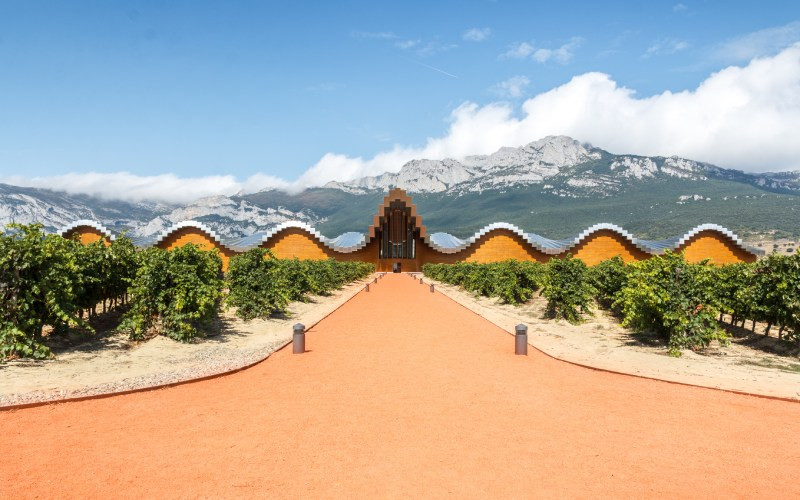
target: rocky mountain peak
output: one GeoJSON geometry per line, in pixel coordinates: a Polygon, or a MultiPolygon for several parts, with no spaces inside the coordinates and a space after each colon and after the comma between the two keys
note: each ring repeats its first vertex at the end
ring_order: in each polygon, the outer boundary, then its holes
{"type": "Polygon", "coordinates": [[[792,175],[784,176],[771,174],[753,175],[721,168],[675,156],[665,158],[634,155],[616,155],[566,136],[549,136],[518,147],[504,147],[491,154],[469,156],[461,160],[414,160],[407,163],[397,172],[362,178],[347,182],[331,183],[325,186],[360,195],[375,190],[385,191],[394,187],[402,188],[411,193],[451,193],[455,195],[531,185],[541,185],[543,191],[563,197],[606,197],[621,192],[635,184],[659,178],[672,178],[702,181],[711,177],[743,180],[748,183],[778,189],[796,190],[798,186],[792,175]]]}
{"type": "Polygon", "coordinates": [[[362,193],[372,190],[386,190],[396,186],[411,192],[426,193],[450,191],[479,191],[517,184],[541,183],[545,179],[558,175],[566,168],[602,158],[602,151],[567,136],[549,136],[520,147],[504,147],[489,155],[479,155],[469,156],[460,161],[454,159],[436,160],[414,160],[407,163],[396,173],[388,173],[341,183],[330,183],[325,186],[353,193],[362,193]]]}
{"type": "MultiPolygon", "coordinates": [[[[652,157],[628,154],[613,154],[566,136],[549,136],[518,147],[503,147],[491,154],[441,160],[420,159],[409,161],[400,170],[344,182],[333,182],[326,185],[326,189],[291,194],[273,189],[251,194],[206,197],[182,206],[102,200],[83,195],[72,195],[51,190],[0,185],[0,226],[9,222],[41,222],[52,231],[78,219],[94,219],[117,231],[128,229],[131,235],[144,236],[155,234],[175,223],[190,219],[199,220],[225,236],[243,236],[268,229],[288,220],[300,220],[315,226],[341,216],[341,211],[358,199],[375,198],[392,188],[399,187],[413,194],[442,194],[449,197],[471,199],[470,192],[501,196],[508,190],[520,188],[527,192],[525,200],[552,200],[552,196],[577,199],[606,198],[624,193],[652,189],[647,183],[679,184],[688,190],[681,195],[703,194],[702,187],[704,181],[720,181],[780,193],[800,193],[800,172],[750,174],[678,157],[652,157]]],[[[735,190],[723,200],[735,198],[744,191],[735,190]]],[[[670,205],[690,202],[688,198],[669,201],[670,205]]],[[[785,213],[793,212],[796,207],[792,206],[785,213]]],[[[501,204],[491,210],[502,210],[501,204]]]]}

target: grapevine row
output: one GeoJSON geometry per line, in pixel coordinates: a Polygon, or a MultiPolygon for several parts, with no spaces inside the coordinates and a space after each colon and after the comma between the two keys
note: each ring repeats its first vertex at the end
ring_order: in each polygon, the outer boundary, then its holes
{"type": "Polygon", "coordinates": [[[129,239],[122,237],[107,247],[102,241],[87,245],[55,235],[45,235],[41,224],[22,225],[10,224],[6,233],[0,235],[0,360],[15,356],[42,358],[52,355],[42,339],[47,326],[58,332],[77,326],[92,330],[87,320],[96,316],[98,303],[102,305],[103,311],[124,303],[130,282],[136,271],[136,251],[129,239]]]}
{"type": "Polygon", "coordinates": [[[222,263],[216,251],[205,251],[191,244],[170,251],[154,248],[138,251],[124,234],[109,244],[99,241],[87,245],[52,234],[45,234],[42,225],[11,225],[0,236],[0,362],[15,357],[47,358],[53,356],[45,342],[45,336],[62,333],[73,327],[80,327],[93,332],[90,322],[99,313],[125,306],[117,330],[127,333],[131,339],[140,340],[159,334],[181,341],[188,341],[203,334],[205,328],[214,319],[223,301],[244,319],[263,318],[285,311],[290,301],[307,300],[309,294],[323,295],[374,272],[374,265],[357,262],[278,260],[267,250],[258,248],[232,258],[227,276],[222,275],[222,263]]]}
{"type": "Polygon", "coordinates": [[[705,262],[695,264],[687,262],[682,254],[669,252],[643,261],[626,264],[619,256],[589,268],[579,260],[570,257],[550,260],[547,264],[510,261],[487,264],[466,263],[448,264],[428,264],[422,267],[426,276],[488,297],[498,297],[508,304],[525,303],[538,289],[547,300],[547,312],[550,317],[563,318],[574,323],[580,322],[583,314],[591,314],[591,305],[595,303],[619,316],[623,325],[636,330],[655,333],[668,343],[671,355],[680,355],[681,350],[705,347],[715,340],[726,344],[728,337],[720,322],[728,314],[732,324],[766,323],[766,335],[773,328],[778,328],[778,337],[800,344],[800,252],[787,256],[774,254],[753,264],[744,263],[715,266],[705,262]]]}

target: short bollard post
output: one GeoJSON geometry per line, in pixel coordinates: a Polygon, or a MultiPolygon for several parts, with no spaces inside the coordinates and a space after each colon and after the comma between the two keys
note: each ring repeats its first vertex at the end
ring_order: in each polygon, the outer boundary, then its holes
{"type": "Polygon", "coordinates": [[[369,292],[370,291],[370,287],[369,282],[367,285],[366,283],[365,292],[369,292]]]}
{"type": "Polygon", "coordinates": [[[374,283],[377,283],[378,282],[378,278],[376,277],[375,276],[374,283]]]}
{"type": "Polygon", "coordinates": [[[420,284],[423,284],[423,278],[420,278],[419,281],[420,284]]]}
{"type": "Polygon", "coordinates": [[[515,328],[515,355],[527,355],[527,347],[528,343],[527,338],[527,326],[524,324],[518,324],[515,328]]]}
{"type": "Polygon", "coordinates": [[[433,293],[434,293],[434,284],[430,284],[430,292],[433,293]]]}
{"type": "Polygon", "coordinates": [[[293,354],[305,353],[305,327],[302,323],[298,323],[293,326],[293,354]]]}

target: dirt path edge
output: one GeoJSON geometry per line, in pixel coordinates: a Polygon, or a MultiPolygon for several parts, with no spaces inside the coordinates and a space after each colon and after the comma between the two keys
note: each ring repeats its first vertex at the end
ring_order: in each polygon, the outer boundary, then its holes
{"type": "MultiPolygon", "coordinates": [[[[290,334],[287,339],[271,346],[257,355],[243,359],[238,363],[211,370],[198,376],[185,370],[162,372],[128,379],[124,382],[133,388],[122,390],[108,389],[116,384],[104,384],[83,388],[81,396],[60,396],[56,393],[48,392],[21,394],[16,395],[30,400],[25,402],[0,405],[0,412],[68,402],[75,402],[157,390],[192,383],[200,382],[225,376],[245,370],[265,361],[273,354],[291,344],[292,340],[290,334]],[[160,379],[169,378],[169,382],[151,383],[147,381],[154,378],[160,379]]],[[[335,312],[363,291],[363,284],[372,282],[374,276],[366,280],[362,280],[350,285],[343,295],[343,299],[334,308],[324,312],[321,316],[316,316],[317,310],[311,311],[305,316],[296,318],[297,322],[305,324],[306,330],[310,330],[323,320],[335,312]]]]}
{"type": "MultiPolygon", "coordinates": [[[[702,388],[761,398],[800,403],[800,391],[796,396],[790,395],[780,395],[752,389],[748,390],[732,386],[730,380],[713,379],[705,384],[703,380],[692,380],[692,374],[682,373],[676,373],[672,375],[663,373],[653,374],[644,374],[631,371],[627,371],[623,368],[614,368],[601,366],[582,360],[571,359],[570,354],[566,352],[557,353],[548,345],[543,344],[540,339],[535,333],[528,336],[528,344],[541,353],[553,359],[573,365],[598,371],[686,386],[702,388]]],[[[482,317],[507,333],[511,338],[515,335],[513,329],[493,315],[485,314],[474,306],[473,302],[467,299],[468,293],[428,278],[424,278],[425,283],[434,284],[437,292],[475,314],[482,317]]],[[[521,319],[520,324],[525,322],[521,319]]]]}

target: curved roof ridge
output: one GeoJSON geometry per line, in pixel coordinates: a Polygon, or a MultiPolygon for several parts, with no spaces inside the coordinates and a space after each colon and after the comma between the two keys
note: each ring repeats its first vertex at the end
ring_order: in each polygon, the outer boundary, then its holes
{"type": "Polygon", "coordinates": [[[195,220],[186,220],[174,224],[168,228],[163,230],[154,240],[151,245],[156,246],[164,241],[167,237],[180,230],[186,228],[195,228],[205,233],[220,246],[231,250],[228,246],[216,232],[203,223],[195,220]]]}
{"type": "Polygon", "coordinates": [[[292,228],[304,230],[325,246],[332,250],[342,253],[349,253],[354,252],[363,248],[367,245],[368,241],[363,235],[360,241],[352,245],[346,246],[339,246],[336,241],[349,233],[344,233],[332,239],[326,237],[313,227],[304,222],[294,220],[281,223],[267,231],[260,239],[260,244],[265,243],[281,231],[292,228]]]}
{"type": "MultiPolygon", "coordinates": [[[[591,226],[574,237],[561,240],[555,240],[547,238],[536,233],[526,233],[516,225],[504,222],[498,222],[486,226],[475,233],[459,245],[451,247],[443,247],[428,238],[424,240],[435,249],[447,253],[456,253],[469,247],[482,237],[494,230],[503,229],[510,231],[519,236],[535,249],[545,254],[554,255],[563,253],[571,249],[596,232],[603,230],[610,230],[620,235],[641,250],[648,253],[652,253],[652,249],[643,242],[621,227],[611,223],[601,223],[591,226]]],[[[435,233],[439,234],[445,234],[451,237],[456,238],[446,233],[435,233]]]]}
{"type": "Polygon", "coordinates": [[[62,227],[62,228],[57,231],[58,236],[64,236],[68,232],[79,227],[84,226],[91,227],[99,231],[104,235],[109,238],[110,241],[114,241],[116,237],[109,229],[99,222],[97,221],[86,219],[79,219],[62,227]]]}
{"type": "Polygon", "coordinates": [[[502,229],[510,231],[519,236],[530,245],[542,252],[547,253],[553,253],[551,248],[541,244],[541,240],[547,240],[538,235],[525,233],[522,229],[513,224],[505,222],[496,222],[488,225],[477,231],[470,237],[464,240],[461,240],[447,233],[435,233],[433,234],[446,235],[454,239],[462,242],[454,247],[445,247],[432,240],[430,235],[425,235],[423,239],[429,245],[436,250],[443,253],[456,253],[470,247],[479,239],[492,231],[502,229]]]}
{"type": "Polygon", "coordinates": [[[591,226],[580,233],[565,246],[562,251],[567,251],[573,248],[595,233],[602,231],[610,231],[615,233],[627,240],[638,249],[646,253],[653,253],[654,249],[646,240],[642,240],[634,236],[622,227],[612,223],[598,223],[591,226]]]}
{"type": "Polygon", "coordinates": [[[448,233],[438,232],[425,237],[424,241],[434,249],[440,252],[450,254],[459,252],[468,248],[489,232],[500,229],[505,229],[519,236],[533,248],[545,254],[555,255],[567,252],[581,243],[593,234],[603,230],[614,232],[629,242],[642,252],[653,255],[661,254],[666,250],[674,250],[684,244],[692,237],[704,231],[713,231],[721,234],[731,239],[735,245],[744,251],[755,254],[763,254],[762,250],[749,247],[732,231],[720,225],[707,223],[696,226],[679,237],[663,240],[651,241],[638,238],[620,226],[610,223],[600,223],[592,225],[574,237],[561,240],[552,240],[535,233],[526,233],[516,225],[504,222],[490,224],[477,231],[469,238],[462,240],[448,233]],[[448,241],[455,243],[450,247],[444,243],[448,241]]]}
{"type": "MultiPolygon", "coordinates": [[[[561,240],[552,240],[535,233],[526,233],[513,223],[497,222],[485,226],[468,238],[463,240],[445,232],[421,235],[424,242],[436,251],[447,254],[457,253],[474,245],[479,239],[496,230],[507,230],[518,236],[533,248],[545,254],[554,255],[564,253],[575,247],[596,232],[604,230],[614,232],[644,252],[656,256],[667,250],[675,250],[684,245],[693,237],[705,231],[712,231],[727,237],[737,247],[746,252],[757,255],[764,255],[764,250],[747,246],[740,237],[732,231],[718,224],[704,223],[694,227],[680,236],[662,240],[646,240],[637,238],[619,225],[608,223],[600,223],[592,225],[574,237],[561,240]]],[[[327,238],[306,222],[294,220],[284,222],[261,234],[255,233],[249,237],[225,240],[215,231],[202,222],[191,220],[176,223],[164,230],[153,240],[139,243],[148,246],[156,246],[177,231],[186,228],[195,228],[207,234],[217,245],[236,252],[266,243],[281,231],[292,228],[304,231],[327,248],[340,253],[351,253],[363,249],[376,236],[355,232],[345,232],[334,238],[327,238]]],[[[85,226],[94,228],[114,242],[115,236],[108,228],[96,221],[81,218],[61,228],[56,232],[61,236],[78,227],[85,226]]]]}
{"type": "Polygon", "coordinates": [[[725,236],[731,239],[737,247],[744,251],[760,255],[764,253],[761,249],[752,248],[745,244],[741,238],[734,232],[720,225],[712,223],[705,223],[698,225],[686,232],[681,236],[675,239],[671,246],[672,249],[676,249],[684,244],[693,237],[704,231],[712,231],[723,234],[725,236]]]}

